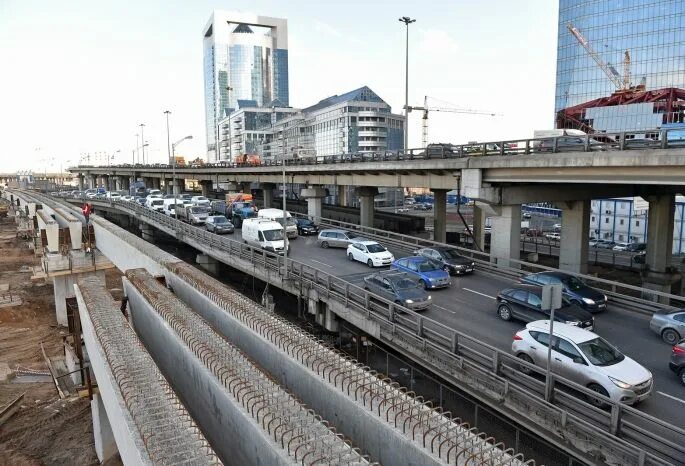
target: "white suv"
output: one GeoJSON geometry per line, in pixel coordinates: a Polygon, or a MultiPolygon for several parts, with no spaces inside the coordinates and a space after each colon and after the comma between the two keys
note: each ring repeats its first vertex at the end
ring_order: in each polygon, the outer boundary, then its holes
{"type": "MultiPolygon", "coordinates": [[[[653,378],[651,372],[632,359],[622,354],[618,349],[596,334],[572,325],[555,322],[551,364],[554,373],[603,395],[614,401],[629,404],[634,404],[650,397],[653,387],[653,378]]],[[[522,360],[546,369],[549,337],[549,320],[529,322],[525,329],[515,333],[511,351],[522,360]]],[[[588,396],[588,402],[600,407],[606,405],[601,399],[588,396]]],[[[530,369],[522,365],[521,369],[525,374],[530,369]]]]}

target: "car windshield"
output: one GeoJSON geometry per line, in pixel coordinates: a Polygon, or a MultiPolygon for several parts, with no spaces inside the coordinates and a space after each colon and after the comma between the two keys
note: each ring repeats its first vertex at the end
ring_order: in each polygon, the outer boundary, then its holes
{"type": "Polygon", "coordinates": [[[191,213],[196,214],[205,213],[206,211],[204,208],[200,207],[192,207],[191,209],[191,213]]]}
{"type": "Polygon", "coordinates": [[[357,237],[360,236],[353,232],[349,232],[350,231],[346,232],[346,234],[349,239],[352,239],[357,237]]]}
{"type": "Polygon", "coordinates": [[[461,257],[456,250],[446,249],[444,250],[440,250],[439,252],[445,257],[451,259],[457,259],[461,257]]]}
{"type": "Polygon", "coordinates": [[[378,253],[385,252],[386,248],[381,245],[377,243],[372,243],[374,244],[368,244],[367,247],[369,253],[378,253]]]}
{"type": "Polygon", "coordinates": [[[283,235],[282,230],[266,230],[262,232],[266,241],[276,241],[283,240],[283,235]]]}
{"type": "Polygon", "coordinates": [[[228,220],[224,217],[214,217],[214,223],[219,224],[223,224],[228,223],[228,220]]]}
{"type": "Polygon", "coordinates": [[[296,226],[296,222],[294,218],[290,217],[288,217],[286,222],[287,226],[296,226]]]}
{"type": "Polygon", "coordinates": [[[152,203],[152,205],[162,205],[163,203],[163,201],[161,200],[153,200],[152,203]]]}
{"type": "Polygon", "coordinates": [[[250,207],[250,204],[246,202],[238,202],[234,204],[234,208],[239,209],[250,207]]]}
{"type": "Polygon", "coordinates": [[[312,226],[313,224],[313,222],[311,220],[307,219],[300,219],[299,222],[301,226],[312,226]]]}
{"type": "Polygon", "coordinates": [[[428,272],[432,271],[437,270],[439,269],[438,265],[433,262],[427,261],[418,264],[418,270],[421,272],[428,272]]]}
{"type": "Polygon", "coordinates": [[[589,359],[591,363],[597,366],[610,366],[623,361],[625,357],[621,352],[606,341],[600,337],[583,343],[577,344],[585,356],[589,359]]]}
{"type": "Polygon", "coordinates": [[[570,277],[563,279],[562,282],[570,291],[577,291],[581,289],[586,287],[585,283],[581,280],[575,277],[570,277]]]}
{"type": "Polygon", "coordinates": [[[209,200],[206,197],[200,196],[195,199],[198,201],[202,201],[209,200]]]}
{"type": "Polygon", "coordinates": [[[402,279],[397,279],[392,282],[395,288],[399,290],[406,289],[416,288],[418,286],[418,282],[416,282],[407,278],[400,278],[402,279]]]}

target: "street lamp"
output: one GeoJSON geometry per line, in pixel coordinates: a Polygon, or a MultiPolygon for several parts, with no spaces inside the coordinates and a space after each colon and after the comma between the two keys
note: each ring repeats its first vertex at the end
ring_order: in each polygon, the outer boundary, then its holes
{"type": "Polygon", "coordinates": [[[141,128],[142,156],[143,164],[145,164],[145,151],[144,132],[144,128],[145,124],[142,123],[139,125],[141,128]]]}
{"type": "Polygon", "coordinates": [[[176,168],[175,152],[175,148],[181,143],[186,140],[192,139],[193,138],[192,134],[185,137],[172,144],[172,181],[174,200],[179,193],[177,188],[176,177],[175,167],[176,168]]]}
{"type": "Polygon", "coordinates": [[[406,16],[402,17],[398,20],[406,25],[406,46],[405,69],[405,104],[404,108],[405,112],[404,137],[404,148],[405,154],[408,149],[408,115],[409,111],[408,100],[408,45],[409,29],[409,25],[417,20],[413,19],[406,16]]]}
{"type": "Polygon", "coordinates": [[[227,96],[229,108],[228,118],[229,132],[228,136],[229,146],[229,154],[228,161],[231,162],[233,161],[232,156],[232,129],[231,119],[230,96],[230,92],[234,89],[230,86],[226,87],[227,92],[227,96]]]}
{"type": "Polygon", "coordinates": [[[171,157],[170,136],[169,121],[169,115],[172,113],[168,110],[167,110],[163,112],[166,116],[167,135],[168,155],[168,161],[171,157]]]}

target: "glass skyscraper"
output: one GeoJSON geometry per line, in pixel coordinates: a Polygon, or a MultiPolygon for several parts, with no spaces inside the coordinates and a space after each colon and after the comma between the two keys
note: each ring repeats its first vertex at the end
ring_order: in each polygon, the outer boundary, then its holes
{"type": "Polygon", "coordinates": [[[560,126],[559,111],[579,106],[606,97],[571,114],[568,121],[585,124],[597,131],[633,131],[656,128],[667,122],[679,122],[683,115],[667,118],[662,114],[673,109],[663,98],[663,105],[658,103],[659,99],[642,91],[655,91],[670,88],[685,88],[685,0],[560,0],[559,7],[558,42],[555,105],[556,125],[560,126]]]}
{"type": "Polygon", "coordinates": [[[219,121],[237,107],[238,100],[254,101],[257,106],[289,106],[287,27],[287,20],[232,12],[214,11],[204,30],[204,75],[207,149],[209,162],[228,158],[227,148],[216,144],[219,121]]]}

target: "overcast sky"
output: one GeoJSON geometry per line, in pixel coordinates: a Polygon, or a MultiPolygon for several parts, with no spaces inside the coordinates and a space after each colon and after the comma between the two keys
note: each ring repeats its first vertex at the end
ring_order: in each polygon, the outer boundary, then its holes
{"type": "MultiPolygon", "coordinates": [[[[552,128],[558,3],[553,0],[434,0],[344,1],[182,0],[0,0],[0,172],[24,169],[58,171],[60,164],[77,163],[81,153],[117,153],[116,161],[130,162],[140,123],[144,123],[152,161],[166,161],[166,129],[163,111],[171,110],[171,141],[190,134],[195,137],[178,148],[188,158],[205,155],[202,61],[202,30],[214,8],[287,18],[289,30],[290,105],[296,107],[310,106],[325,97],[368,85],[399,113],[404,103],[404,25],[397,20],[400,15],[418,19],[410,28],[410,105],[422,105],[425,94],[461,107],[498,112],[501,116],[493,117],[431,112],[428,138],[434,142],[461,142],[532,137],[533,130],[552,128]]],[[[419,147],[421,142],[421,114],[410,114],[410,147],[419,147]]]]}

